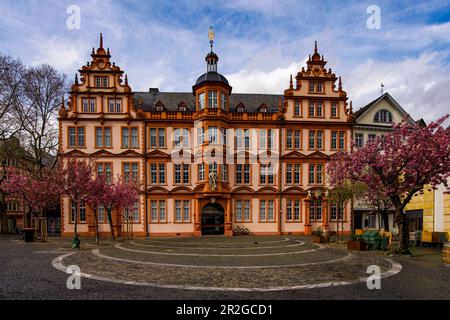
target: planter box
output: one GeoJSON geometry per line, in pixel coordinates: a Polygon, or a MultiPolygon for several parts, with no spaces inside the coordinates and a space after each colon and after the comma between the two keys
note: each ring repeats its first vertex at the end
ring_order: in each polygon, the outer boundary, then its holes
{"type": "Polygon", "coordinates": [[[329,236],[323,237],[325,236],[313,236],[313,242],[316,243],[324,243],[329,242],[329,236]]]}
{"type": "Polygon", "coordinates": [[[347,242],[347,246],[348,250],[360,251],[364,251],[367,250],[367,244],[365,241],[361,240],[348,240],[347,242]]]}

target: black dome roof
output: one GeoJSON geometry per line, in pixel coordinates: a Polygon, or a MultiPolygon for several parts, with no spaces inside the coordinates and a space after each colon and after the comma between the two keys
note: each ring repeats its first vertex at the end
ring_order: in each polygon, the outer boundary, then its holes
{"type": "Polygon", "coordinates": [[[224,76],[217,72],[211,71],[201,75],[197,80],[195,84],[195,86],[196,86],[204,82],[220,82],[225,84],[228,86],[229,86],[229,82],[228,81],[224,76]]]}

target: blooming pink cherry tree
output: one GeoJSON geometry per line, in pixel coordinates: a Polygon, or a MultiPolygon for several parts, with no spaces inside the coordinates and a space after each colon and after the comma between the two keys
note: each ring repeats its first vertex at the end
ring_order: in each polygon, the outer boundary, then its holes
{"type": "Polygon", "coordinates": [[[109,183],[104,185],[104,193],[100,196],[99,200],[99,204],[105,208],[110,226],[112,238],[115,240],[115,234],[114,232],[112,215],[113,211],[119,212],[119,210],[124,209],[132,208],[138,199],[139,194],[138,187],[134,183],[128,182],[123,182],[122,179],[118,178],[117,181],[109,183]]]}
{"type": "Polygon", "coordinates": [[[32,212],[40,215],[40,216],[44,215],[47,208],[53,207],[59,202],[63,189],[61,176],[57,168],[53,170],[43,168],[39,176],[35,176],[28,172],[20,172],[12,169],[7,175],[9,177],[3,181],[1,187],[4,192],[11,195],[19,195],[23,197],[32,212]]]}
{"type": "Polygon", "coordinates": [[[415,194],[422,191],[425,185],[429,185],[433,188],[440,184],[448,188],[447,179],[450,175],[450,131],[442,126],[448,115],[424,127],[412,126],[404,122],[393,125],[392,131],[388,132],[384,137],[379,137],[352,153],[349,158],[349,177],[354,180],[362,182],[367,185],[369,190],[377,190],[382,197],[389,198],[395,211],[394,220],[399,227],[399,251],[408,252],[408,229],[406,216],[404,209],[415,194]]]}
{"type": "Polygon", "coordinates": [[[338,213],[336,221],[336,240],[338,243],[339,233],[339,225],[340,215],[342,218],[341,224],[342,232],[342,241],[344,234],[344,216],[343,214],[345,205],[351,200],[353,196],[359,194],[362,189],[361,183],[357,182],[357,179],[352,179],[351,162],[351,154],[343,152],[338,152],[332,156],[327,165],[327,172],[330,188],[328,198],[334,202],[335,202],[338,209],[338,213]]]}
{"type": "Polygon", "coordinates": [[[87,194],[85,202],[91,209],[93,213],[94,219],[95,231],[96,243],[99,244],[98,223],[98,210],[102,203],[102,199],[104,195],[107,191],[107,183],[105,175],[98,175],[88,183],[87,188],[87,194]]]}
{"type": "MultiPolygon", "coordinates": [[[[94,171],[93,162],[90,160],[80,160],[73,158],[69,158],[62,170],[63,181],[62,185],[63,189],[63,195],[68,196],[73,203],[79,204],[86,201],[92,189],[91,183],[94,176],[94,171]]],[[[80,241],[78,235],[78,210],[75,210],[74,223],[74,233],[73,248],[79,248],[80,241]]]]}

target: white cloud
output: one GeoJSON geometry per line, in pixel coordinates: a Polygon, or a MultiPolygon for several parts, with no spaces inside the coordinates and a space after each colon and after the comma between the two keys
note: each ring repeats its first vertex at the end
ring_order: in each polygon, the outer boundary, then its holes
{"type": "Polygon", "coordinates": [[[256,93],[279,94],[283,94],[284,90],[289,87],[289,77],[291,73],[295,77],[296,73],[301,69],[301,63],[293,63],[289,65],[290,66],[277,68],[269,71],[253,70],[251,71],[244,69],[236,73],[225,75],[233,88],[234,92],[245,93],[256,93]]]}
{"type": "Polygon", "coordinates": [[[68,39],[64,39],[56,37],[52,37],[48,39],[44,39],[40,38],[31,40],[32,49],[36,54],[31,62],[32,65],[36,65],[45,63],[51,65],[61,71],[73,73],[80,67],[80,63],[86,54],[83,50],[84,46],[73,42],[68,39]]]}
{"type": "Polygon", "coordinates": [[[450,91],[443,88],[450,88],[450,66],[443,60],[448,56],[443,53],[432,52],[434,53],[424,53],[417,58],[407,58],[391,62],[385,62],[370,60],[358,65],[352,70],[344,75],[344,85],[350,99],[354,101],[354,107],[358,109],[377,97],[380,93],[380,85],[382,82],[385,86],[385,91],[389,92],[413,117],[417,119],[422,117],[427,121],[435,120],[446,113],[450,112],[450,91]]]}

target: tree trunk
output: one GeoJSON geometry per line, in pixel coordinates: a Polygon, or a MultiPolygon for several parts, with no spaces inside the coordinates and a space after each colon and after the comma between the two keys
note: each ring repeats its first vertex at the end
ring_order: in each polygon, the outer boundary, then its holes
{"type": "Polygon", "coordinates": [[[389,216],[388,209],[387,211],[386,209],[382,211],[382,217],[384,226],[384,230],[387,231],[389,231],[390,230],[389,225],[389,216]]]}
{"type": "Polygon", "coordinates": [[[78,204],[75,211],[74,222],[74,237],[72,245],[73,250],[74,249],[79,249],[80,247],[80,241],[78,235],[78,204]]]}
{"type": "Polygon", "coordinates": [[[111,211],[113,210],[108,210],[107,212],[110,228],[113,241],[114,239],[115,241],[115,236],[113,227],[112,216],[111,211]]]}
{"type": "Polygon", "coordinates": [[[95,209],[94,212],[94,219],[95,233],[96,243],[98,246],[99,242],[98,225],[97,209],[95,209]]]}
{"type": "Polygon", "coordinates": [[[396,209],[396,213],[398,224],[397,222],[399,229],[399,239],[398,248],[401,253],[407,253],[409,252],[408,247],[409,249],[409,236],[407,220],[406,214],[404,213],[402,209],[396,209]]]}
{"type": "Polygon", "coordinates": [[[339,214],[340,206],[338,203],[337,209],[336,226],[336,244],[340,243],[339,242],[339,214]]]}

